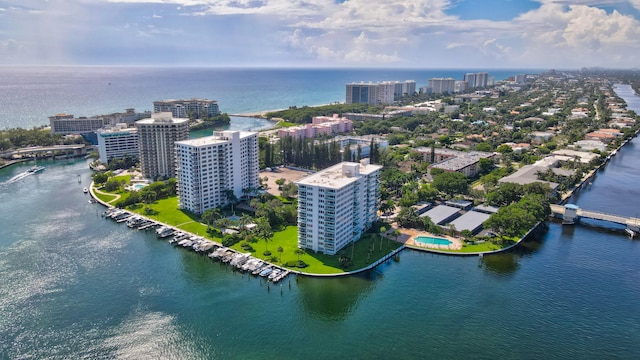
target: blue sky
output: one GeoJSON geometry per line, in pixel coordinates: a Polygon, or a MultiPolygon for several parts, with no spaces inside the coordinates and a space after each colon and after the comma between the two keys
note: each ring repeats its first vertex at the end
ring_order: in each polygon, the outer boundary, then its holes
{"type": "Polygon", "coordinates": [[[0,65],[30,64],[37,65],[109,65],[303,67],[404,67],[427,68],[575,68],[586,66],[600,66],[610,68],[635,68],[640,62],[640,0],[269,0],[0,0],[0,65]]]}

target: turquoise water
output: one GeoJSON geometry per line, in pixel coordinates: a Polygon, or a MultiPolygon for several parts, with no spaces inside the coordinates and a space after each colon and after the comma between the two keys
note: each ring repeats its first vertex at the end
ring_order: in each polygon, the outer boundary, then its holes
{"type": "MultiPolygon", "coordinates": [[[[466,72],[479,69],[271,69],[180,68],[106,67],[95,66],[73,67],[8,67],[0,67],[0,129],[18,127],[27,128],[49,124],[48,116],[60,113],[72,114],[76,116],[88,116],[121,112],[126,108],[134,108],[139,111],[152,110],[152,102],[164,99],[195,98],[217,99],[221,111],[230,114],[252,113],[260,111],[325,104],[345,101],[345,84],[356,81],[415,80],[418,87],[427,85],[428,79],[435,77],[451,77],[461,80],[466,72]]],[[[489,70],[489,75],[499,80],[522,73],[540,73],[540,70],[504,69],[489,70]]]]}
{"type": "Polygon", "coordinates": [[[142,184],[135,184],[134,187],[137,190],[143,189],[143,188],[147,186],[148,185],[142,184]]]}
{"type": "Polygon", "coordinates": [[[427,236],[419,236],[415,238],[415,241],[425,244],[445,245],[449,245],[453,243],[452,242],[446,239],[427,236]]]}

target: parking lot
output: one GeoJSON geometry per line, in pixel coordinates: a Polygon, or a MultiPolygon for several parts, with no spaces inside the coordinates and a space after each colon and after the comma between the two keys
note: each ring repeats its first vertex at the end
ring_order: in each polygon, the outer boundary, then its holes
{"type": "Polygon", "coordinates": [[[268,186],[267,192],[273,195],[280,196],[280,191],[278,190],[278,186],[275,181],[282,178],[286,180],[286,182],[294,182],[311,174],[312,173],[308,171],[296,170],[282,167],[278,167],[270,170],[261,171],[259,175],[261,179],[268,178],[267,182],[268,186]]]}

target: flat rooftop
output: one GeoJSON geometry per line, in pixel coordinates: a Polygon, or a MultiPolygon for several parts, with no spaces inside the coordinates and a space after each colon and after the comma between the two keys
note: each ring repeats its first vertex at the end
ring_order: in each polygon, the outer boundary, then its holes
{"type": "Polygon", "coordinates": [[[382,168],[382,165],[374,165],[372,164],[364,165],[360,163],[348,162],[343,162],[306,177],[296,182],[299,185],[304,185],[315,186],[334,189],[339,189],[359,179],[361,176],[350,175],[344,171],[343,166],[357,166],[360,175],[368,175],[382,168]]]}
{"type": "Polygon", "coordinates": [[[481,227],[484,222],[491,216],[488,214],[475,211],[469,211],[456,219],[449,224],[455,226],[455,230],[458,231],[468,230],[474,232],[481,227]]]}
{"type": "Polygon", "coordinates": [[[423,217],[428,216],[432,221],[434,223],[438,225],[448,220],[459,212],[461,210],[458,208],[445,205],[439,205],[419,216],[423,217]]]}
{"type": "MultiPolygon", "coordinates": [[[[220,143],[226,143],[231,141],[231,135],[236,132],[232,131],[225,131],[223,136],[214,135],[210,136],[193,139],[178,141],[175,143],[177,144],[193,146],[195,147],[204,146],[220,143]]],[[[257,134],[257,132],[237,131],[239,134],[239,138],[241,139],[257,134]]]]}

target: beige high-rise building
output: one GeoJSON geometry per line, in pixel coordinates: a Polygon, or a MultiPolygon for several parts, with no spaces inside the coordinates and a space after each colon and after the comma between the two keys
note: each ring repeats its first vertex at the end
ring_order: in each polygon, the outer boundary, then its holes
{"type": "Polygon", "coordinates": [[[136,121],[136,128],[138,129],[139,153],[141,168],[144,177],[150,179],[176,177],[175,141],[188,140],[189,134],[188,119],[180,118],[173,118],[170,112],[152,113],[151,118],[136,121]]]}

